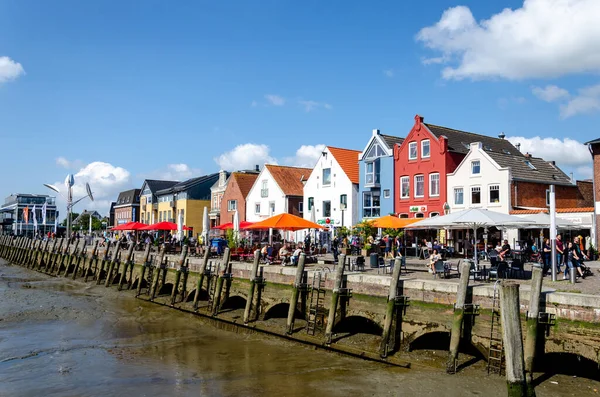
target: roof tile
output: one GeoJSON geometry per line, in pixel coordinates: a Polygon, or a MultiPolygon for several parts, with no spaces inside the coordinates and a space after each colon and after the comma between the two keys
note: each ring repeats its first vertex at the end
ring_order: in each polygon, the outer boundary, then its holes
{"type": "Polygon", "coordinates": [[[422,123],[437,137],[444,136],[448,137],[448,148],[450,151],[464,154],[468,153],[470,149],[469,144],[476,142],[481,142],[486,151],[490,149],[495,152],[511,154],[517,156],[524,156],[509,140],[497,138],[449,128],[426,123],[422,123]]]}
{"type": "Polygon", "coordinates": [[[258,177],[258,173],[232,172],[232,176],[237,182],[240,191],[243,197],[246,198],[250,190],[258,177]]]}
{"type": "Polygon", "coordinates": [[[359,172],[358,157],[361,152],[356,150],[347,149],[339,148],[328,146],[329,151],[334,157],[344,172],[353,184],[359,184],[359,172]]]}
{"type": "Polygon", "coordinates": [[[301,178],[307,179],[313,170],[307,168],[291,167],[287,166],[271,165],[264,165],[269,171],[280,188],[286,196],[303,196],[303,189],[304,185],[301,178]]]}

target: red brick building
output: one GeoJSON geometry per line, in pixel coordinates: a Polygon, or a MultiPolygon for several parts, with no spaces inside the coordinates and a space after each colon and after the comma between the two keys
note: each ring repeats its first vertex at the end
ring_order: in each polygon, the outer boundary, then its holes
{"type": "Polygon", "coordinates": [[[233,222],[234,212],[237,208],[240,222],[245,221],[247,209],[246,206],[246,199],[249,192],[258,177],[258,172],[233,172],[230,176],[224,193],[221,201],[220,212],[220,217],[221,223],[233,222]]]}

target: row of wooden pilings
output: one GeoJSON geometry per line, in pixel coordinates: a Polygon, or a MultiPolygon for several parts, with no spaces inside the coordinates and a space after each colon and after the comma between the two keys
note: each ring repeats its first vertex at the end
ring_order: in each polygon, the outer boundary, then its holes
{"type": "MultiPolygon", "coordinates": [[[[54,276],[70,277],[74,280],[79,276],[85,282],[91,281],[108,287],[116,284],[119,290],[136,288],[136,296],[153,302],[165,285],[168,268],[163,245],[155,259],[150,253],[150,245],[146,246],[141,262],[141,273],[136,286],[133,279],[134,261],[133,244],[127,249],[124,261],[118,246],[111,247],[108,242],[103,257],[98,257],[98,241],[94,242],[89,256],[85,242],[80,248],[80,240],[55,239],[51,241],[34,240],[22,237],[0,236],[0,257],[10,262],[54,276]]],[[[542,269],[534,266],[529,310],[527,314],[526,339],[523,343],[520,315],[519,284],[504,280],[500,286],[500,307],[505,355],[506,376],[509,396],[535,396],[531,383],[537,344],[542,278],[542,269]]],[[[227,299],[232,279],[231,272],[230,251],[226,248],[222,261],[216,264],[216,268],[209,268],[208,249],[202,260],[193,301],[193,309],[198,312],[202,287],[208,292],[209,300],[206,309],[212,316],[217,316],[223,303],[227,299]]],[[[397,257],[391,278],[379,355],[384,358],[397,347],[396,331],[406,307],[406,298],[398,294],[401,265],[397,257]]],[[[470,314],[466,303],[469,284],[469,263],[463,262],[460,269],[460,279],[454,311],[447,368],[448,373],[455,373],[465,316],[470,314]]],[[[250,284],[243,317],[244,324],[257,320],[262,292],[265,282],[259,262],[260,253],[257,249],[254,253],[254,259],[249,279],[250,284]]],[[[348,291],[344,283],[345,255],[340,255],[336,270],[325,334],[325,344],[331,344],[336,315],[341,300],[348,299],[348,291]]],[[[305,255],[301,253],[293,287],[286,324],[287,335],[293,334],[296,311],[300,295],[309,289],[305,267],[305,255]]],[[[187,260],[188,247],[184,245],[177,264],[175,282],[170,292],[170,305],[186,300],[189,265],[187,260]]]]}

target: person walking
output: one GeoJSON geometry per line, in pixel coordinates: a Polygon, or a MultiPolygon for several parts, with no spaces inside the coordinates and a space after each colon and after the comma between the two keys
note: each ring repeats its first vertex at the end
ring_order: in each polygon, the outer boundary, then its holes
{"type": "Polygon", "coordinates": [[[543,245],[542,249],[543,269],[543,275],[547,275],[549,270],[551,267],[551,253],[552,251],[549,239],[545,239],[543,245]]]}
{"type": "Polygon", "coordinates": [[[556,264],[557,267],[556,272],[558,275],[561,271],[561,267],[565,261],[565,254],[564,252],[565,248],[564,244],[562,240],[562,236],[561,234],[557,234],[556,239],[556,253],[557,257],[556,264]]]}

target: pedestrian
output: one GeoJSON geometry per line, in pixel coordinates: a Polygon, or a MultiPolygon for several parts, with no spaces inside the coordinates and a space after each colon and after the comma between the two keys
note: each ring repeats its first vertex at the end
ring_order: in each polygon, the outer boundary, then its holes
{"type": "Polygon", "coordinates": [[[384,257],[387,259],[391,254],[392,242],[388,234],[384,237],[385,247],[385,253],[384,257]]]}
{"type": "Polygon", "coordinates": [[[557,274],[561,272],[561,267],[565,262],[565,254],[564,252],[565,248],[564,244],[562,240],[562,236],[561,234],[557,234],[556,239],[556,253],[557,257],[556,264],[557,268],[556,270],[557,274]]]}
{"type": "Polygon", "coordinates": [[[544,242],[542,250],[543,268],[543,274],[546,275],[551,267],[551,253],[552,251],[549,239],[545,239],[544,242]]]}
{"type": "Polygon", "coordinates": [[[334,262],[336,262],[337,264],[339,252],[338,251],[339,243],[339,239],[337,235],[336,237],[334,237],[332,244],[332,251],[334,258],[334,262]]]}

